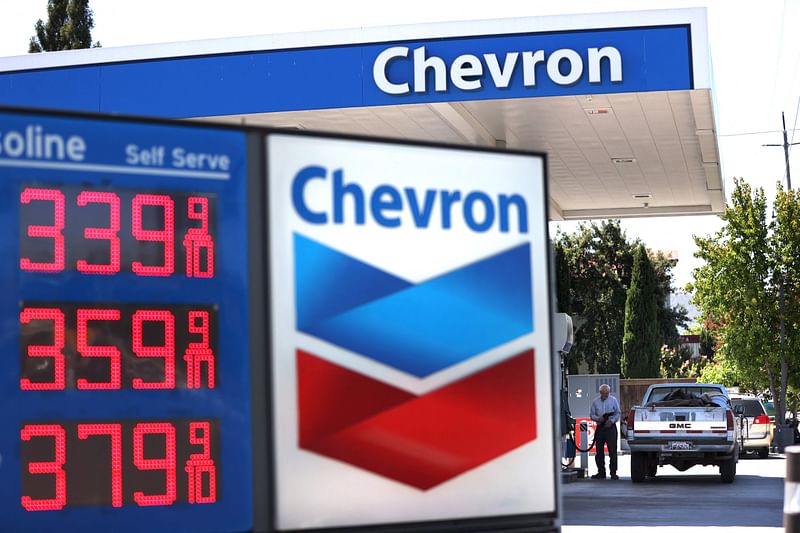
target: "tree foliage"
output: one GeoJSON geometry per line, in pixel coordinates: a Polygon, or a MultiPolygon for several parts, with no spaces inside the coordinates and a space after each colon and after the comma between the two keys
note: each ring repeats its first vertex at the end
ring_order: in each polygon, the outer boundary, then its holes
{"type": "Polygon", "coordinates": [[[753,189],[743,180],[737,179],[730,203],[723,215],[725,226],[712,237],[694,237],[699,249],[695,256],[705,259],[705,264],[694,271],[694,302],[711,319],[719,325],[717,360],[707,373],[718,372],[719,380],[727,385],[740,385],[751,390],[769,389],[775,401],[777,417],[783,417],[790,369],[799,369],[800,339],[800,230],[800,197],[792,191],[783,191],[779,185],[774,204],[774,219],[767,220],[767,202],[763,189],[753,189]],[[784,342],[781,343],[780,297],[783,287],[785,292],[784,319],[784,342]]]}
{"type": "MultiPolygon", "coordinates": [[[[35,25],[35,35],[30,39],[29,52],[33,53],[45,51],[53,51],[88,48],[92,47],[91,30],[94,26],[93,13],[89,6],[89,0],[48,0],[48,20],[44,23],[40,18],[35,25]]],[[[93,45],[99,47],[99,42],[93,45]]]]}
{"type": "MultiPolygon", "coordinates": [[[[556,239],[556,254],[557,280],[568,279],[568,289],[565,282],[558,280],[559,309],[568,311],[573,317],[575,328],[575,343],[568,357],[570,372],[575,373],[579,363],[586,363],[589,372],[610,373],[619,373],[624,329],[625,305],[632,275],[634,249],[638,242],[629,242],[617,219],[597,223],[581,224],[575,232],[570,234],[560,233],[556,239]]],[[[665,296],[659,299],[659,328],[677,341],[678,328],[686,322],[686,312],[681,308],[669,309],[667,296],[671,291],[673,262],[660,255],[661,259],[655,263],[660,294],[665,296]]]]}
{"type": "Polygon", "coordinates": [[[757,392],[762,390],[760,385],[748,381],[749,374],[742,372],[737,366],[735,361],[726,357],[722,354],[720,354],[703,367],[700,376],[700,381],[704,383],[713,383],[722,384],[729,387],[734,386],[738,386],[741,392],[757,392]]]}
{"type": "Polygon", "coordinates": [[[671,347],[676,347],[679,343],[679,332],[688,325],[688,311],[680,305],[674,307],[670,306],[669,301],[670,296],[673,291],[673,277],[672,270],[678,262],[661,251],[652,252],[650,256],[656,279],[657,322],[661,337],[661,344],[671,347]]]}
{"type": "Polygon", "coordinates": [[[570,277],[570,272],[565,250],[563,244],[559,242],[555,244],[554,249],[556,277],[556,301],[558,312],[570,314],[570,290],[571,286],[570,277]]]}
{"type": "Polygon", "coordinates": [[[707,328],[703,327],[700,332],[700,348],[699,346],[700,355],[705,357],[709,359],[713,358],[716,351],[716,340],[714,336],[707,328]]]}
{"type": "Polygon", "coordinates": [[[697,358],[692,358],[691,350],[687,347],[683,346],[675,346],[671,347],[665,345],[661,347],[660,362],[660,374],[662,378],[700,378],[705,368],[709,364],[709,360],[703,357],[697,358]]]}
{"type": "Polygon", "coordinates": [[[628,378],[646,378],[660,376],[660,350],[664,336],[657,322],[659,290],[653,265],[643,244],[639,244],[635,249],[631,282],[627,292],[625,312],[622,360],[621,365],[623,375],[628,378]]]}

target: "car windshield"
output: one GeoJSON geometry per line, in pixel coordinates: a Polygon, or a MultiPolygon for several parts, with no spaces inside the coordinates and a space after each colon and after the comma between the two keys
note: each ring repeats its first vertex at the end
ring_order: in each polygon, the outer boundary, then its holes
{"type": "Polygon", "coordinates": [[[759,400],[755,399],[732,399],[731,402],[734,407],[737,405],[742,405],[744,409],[744,417],[756,417],[765,413],[764,409],[761,404],[759,400]]]}
{"type": "Polygon", "coordinates": [[[721,390],[717,387],[659,387],[652,390],[649,400],[649,402],[656,402],[661,401],[670,394],[676,391],[681,391],[686,398],[695,397],[699,397],[704,394],[707,394],[711,396],[721,394],[721,390]]]}

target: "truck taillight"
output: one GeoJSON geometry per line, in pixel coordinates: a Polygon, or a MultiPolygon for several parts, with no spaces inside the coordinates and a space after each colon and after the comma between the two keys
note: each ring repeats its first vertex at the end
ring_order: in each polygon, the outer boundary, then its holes
{"type": "Polygon", "coordinates": [[[727,426],[727,430],[730,431],[734,430],[734,417],[732,411],[728,410],[726,412],[727,426]]]}
{"type": "Polygon", "coordinates": [[[757,416],[754,420],[753,424],[769,424],[770,422],[769,418],[766,414],[762,414],[762,415],[757,416]]]}
{"type": "Polygon", "coordinates": [[[628,415],[626,423],[627,423],[627,428],[628,432],[632,432],[634,429],[635,410],[631,409],[628,415]]]}

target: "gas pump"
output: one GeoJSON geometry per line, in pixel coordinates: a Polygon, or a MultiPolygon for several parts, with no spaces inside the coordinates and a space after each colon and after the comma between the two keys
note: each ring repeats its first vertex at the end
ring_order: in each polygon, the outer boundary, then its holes
{"type": "Polygon", "coordinates": [[[573,321],[570,315],[563,313],[556,313],[554,317],[554,345],[559,355],[561,383],[560,390],[561,407],[560,422],[561,436],[567,435],[570,431],[574,430],[575,423],[575,419],[571,416],[568,402],[569,398],[568,387],[568,365],[566,360],[566,356],[571,349],[574,339],[573,321]]]}
{"type": "Polygon", "coordinates": [[[574,332],[572,319],[570,315],[563,313],[555,313],[554,318],[554,345],[559,355],[561,381],[560,392],[560,428],[562,440],[562,469],[568,473],[577,472],[579,477],[585,477],[586,461],[581,461],[581,465],[578,469],[573,466],[576,454],[575,438],[571,436],[575,430],[575,419],[571,414],[569,406],[568,375],[568,365],[566,357],[574,343],[574,332]]]}

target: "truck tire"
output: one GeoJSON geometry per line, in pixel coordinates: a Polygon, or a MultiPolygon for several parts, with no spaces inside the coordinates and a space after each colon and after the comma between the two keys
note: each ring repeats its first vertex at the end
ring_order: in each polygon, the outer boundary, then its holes
{"type": "Polygon", "coordinates": [[[719,469],[720,467],[721,481],[724,483],[731,483],[734,481],[736,473],[736,462],[734,458],[728,460],[720,463],[719,469]]]}
{"type": "Polygon", "coordinates": [[[769,457],[769,447],[764,447],[759,449],[758,454],[760,459],[765,459],[769,457]]]}
{"type": "Polygon", "coordinates": [[[645,453],[639,452],[633,452],[631,455],[631,479],[633,483],[639,483],[644,481],[646,474],[648,459],[645,453]]]}
{"type": "Polygon", "coordinates": [[[658,462],[655,457],[652,457],[647,463],[647,476],[650,477],[656,477],[657,474],[658,462]]]}

